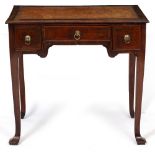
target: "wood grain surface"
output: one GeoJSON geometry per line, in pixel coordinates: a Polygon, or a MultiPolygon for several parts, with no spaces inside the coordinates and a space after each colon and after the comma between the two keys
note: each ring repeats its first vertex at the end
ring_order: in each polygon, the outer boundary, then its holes
{"type": "Polygon", "coordinates": [[[112,6],[60,6],[14,6],[13,10],[9,18],[6,23],[30,22],[57,22],[55,21],[61,22],[66,20],[68,23],[68,21],[87,22],[120,22],[124,21],[131,22],[148,22],[148,21],[145,16],[137,5],[126,5],[114,6],[110,5],[112,6]]]}

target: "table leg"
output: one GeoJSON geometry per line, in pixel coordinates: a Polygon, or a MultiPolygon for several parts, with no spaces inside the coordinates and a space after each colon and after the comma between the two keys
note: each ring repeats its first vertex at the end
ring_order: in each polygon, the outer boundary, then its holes
{"type": "Polygon", "coordinates": [[[135,90],[134,92],[135,88],[134,90],[135,76],[135,55],[132,53],[130,53],[129,56],[129,110],[131,118],[134,118],[134,94],[135,90]]]}
{"type": "Polygon", "coordinates": [[[143,84],[144,70],[145,56],[145,52],[142,51],[138,56],[137,54],[137,63],[136,67],[137,65],[136,78],[136,99],[135,114],[135,137],[138,145],[145,144],[146,142],[146,140],[141,136],[140,131],[140,124],[141,112],[142,98],[143,84]]]}
{"type": "Polygon", "coordinates": [[[20,137],[21,126],[21,122],[20,118],[21,118],[20,112],[20,108],[19,91],[19,57],[18,53],[13,50],[11,51],[10,52],[10,56],[11,68],[12,84],[13,98],[14,106],[15,122],[15,136],[11,139],[10,139],[9,143],[12,145],[17,145],[19,143],[20,137]]]}
{"type": "Polygon", "coordinates": [[[24,74],[23,59],[23,55],[22,53],[19,57],[19,74],[20,88],[20,96],[21,110],[21,118],[23,119],[25,115],[26,111],[26,107],[25,96],[25,89],[24,74]]]}

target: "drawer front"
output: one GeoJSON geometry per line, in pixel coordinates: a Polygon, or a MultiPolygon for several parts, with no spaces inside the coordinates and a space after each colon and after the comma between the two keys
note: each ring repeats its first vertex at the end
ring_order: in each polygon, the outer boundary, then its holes
{"type": "Polygon", "coordinates": [[[141,47],[141,27],[138,25],[128,25],[130,26],[126,25],[128,26],[117,26],[113,28],[113,50],[139,50],[141,47]]]}
{"type": "Polygon", "coordinates": [[[49,41],[51,41],[50,40],[55,42],[66,41],[74,42],[93,41],[103,41],[110,40],[110,37],[111,31],[110,27],[106,26],[72,26],[45,26],[43,30],[44,34],[44,40],[49,41]]]}
{"type": "Polygon", "coordinates": [[[15,49],[18,50],[25,51],[29,51],[40,50],[41,48],[41,27],[39,26],[30,25],[26,26],[22,25],[19,25],[15,27],[15,49]]]}

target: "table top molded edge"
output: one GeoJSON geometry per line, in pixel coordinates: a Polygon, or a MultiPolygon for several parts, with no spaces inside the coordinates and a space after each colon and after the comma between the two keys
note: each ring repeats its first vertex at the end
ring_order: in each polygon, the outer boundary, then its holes
{"type": "Polygon", "coordinates": [[[29,5],[14,5],[13,8],[9,17],[6,21],[5,23],[8,24],[23,24],[46,23],[79,23],[91,23],[89,24],[94,23],[104,24],[111,23],[149,23],[149,21],[142,11],[139,7],[138,5],[92,5],[86,5],[80,6],[82,5],[66,6],[43,6],[37,5],[39,6],[29,5]],[[109,18],[105,19],[95,19],[91,20],[87,19],[73,19],[75,20],[69,19],[60,19],[62,20],[58,19],[44,20],[20,20],[18,21],[14,20],[20,8],[25,7],[99,7],[101,6],[129,6],[133,7],[134,10],[137,14],[139,18],[137,19],[125,19],[127,18],[117,19],[118,18],[112,19],[109,18]]]}

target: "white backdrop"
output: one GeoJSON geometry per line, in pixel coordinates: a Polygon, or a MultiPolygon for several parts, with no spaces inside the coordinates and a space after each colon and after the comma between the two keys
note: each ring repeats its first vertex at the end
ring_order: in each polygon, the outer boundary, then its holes
{"type": "Polygon", "coordinates": [[[1,12],[0,15],[0,90],[0,154],[23,154],[21,155],[32,154],[77,155],[123,154],[153,154],[155,149],[155,79],[155,45],[154,47],[155,33],[155,13],[153,0],[132,0],[128,1],[120,0],[84,0],[75,0],[77,1],[65,0],[54,1],[46,0],[4,0],[0,7],[1,12]],[[137,146],[134,137],[134,120],[129,118],[128,103],[128,54],[119,55],[114,58],[109,58],[107,54],[106,49],[102,46],[53,46],[49,51],[47,58],[42,59],[36,55],[24,55],[25,75],[27,110],[26,116],[22,123],[22,133],[20,146],[12,146],[8,145],[8,141],[14,134],[14,120],[11,81],[8,41],[8,29],[5,21],[9,15],[13,5],[101,5],[138,4],[150,21],[150,24],[147,25],[147,35],[146,58],[144,86],[141,131],[142,135],[147,139],[147,145],[143,146],[137,146]]]}

